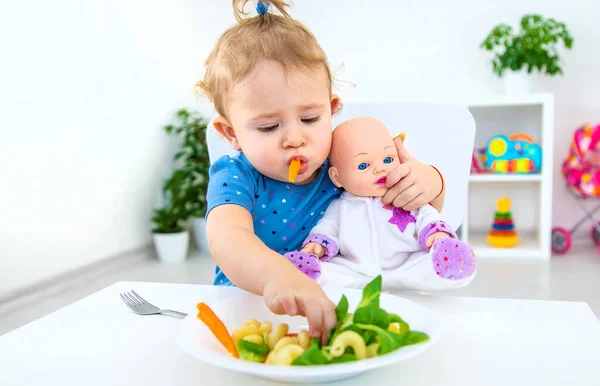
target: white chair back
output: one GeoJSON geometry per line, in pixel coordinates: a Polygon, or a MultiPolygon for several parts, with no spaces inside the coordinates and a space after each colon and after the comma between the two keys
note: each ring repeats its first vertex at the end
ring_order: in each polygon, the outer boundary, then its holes
{"type": "MultiPolygon", "coordinates": [[[[466,210],[470,169],[476,129],[474,118],[466,107],[454,105],[410,103],[345,103],[343,109],[334,119],[334,127],[346,120],[357,116],[368,115],[376,117],[384,122],[393,136],[406,131],[406,148],[416,158],[422,162],[436,166],[444,176],[447,189],[443,214],[449,224],[456,230],[462,224],[466,210]]],[[[214,130],[211,120],[207,134],[208,147],[211,163],[225,154],[234,155],[238,153],[214,130]]]]}

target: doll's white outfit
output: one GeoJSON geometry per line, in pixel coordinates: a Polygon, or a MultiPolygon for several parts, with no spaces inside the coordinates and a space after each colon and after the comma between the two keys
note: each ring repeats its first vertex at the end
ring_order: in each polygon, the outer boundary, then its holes
{"type": "MultiPolygon", "coordinates": [[[[344,191],[340,197],[332,202],[321,219],[310,232],[303,245],[313,241],[319,243],[324,247],[325,255],[320,261],[320,273],[313,276],[321,285],[356,288],[362,288],[378,275],[382,275],[383,290],[440,290],[464,287],[473,280],[476,270],[476,259],[471,247],[458,239],[453,229],[444,221],[438,211],[430,205],[426,205],[416,210],[409,212],[402,209],[383,205],[379,197],[359,197],[344,191]],[[448,233],[452,237],[439,239],[429,249],[424,242],[431,234],[442,231],[448,233]]],[[[305,262],[309,256],[295,251],[285,255],[297,266],[298,258],[305,262]]]]}

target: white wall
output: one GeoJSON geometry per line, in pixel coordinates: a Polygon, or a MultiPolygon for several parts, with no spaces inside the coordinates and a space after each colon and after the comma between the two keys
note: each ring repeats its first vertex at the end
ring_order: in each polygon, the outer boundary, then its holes
{"type": "MultiPolygon", "coordinates": [[[[476,0],[432,1],[396,0],[303,0],[297,1],[291,11],[292,16],[304,22],[315,34],[326,51],[340,80],[356,83],[356,88],[341,82],[339,92],[344,101],[441,100],[503,92],[502,83],[491,73],[490,55],[478,47],[494,25],[503,22],[517,26],[524,13],[539,13],[565,22],[575,39],[574,50],[563,52],[565,76],[551,79],[540,78],[534,91],[549,91],[555,93],[555,178],[553,224],[571,226],[583,213],[564,188],[564,181],[560,174],[560,165],[566,156],[574,129],[583,122],[600,122],[600,30],[598,26],[600,3],[593,0],[575,0],[567,2],[560,0],[507,0],[502,3],[476,0]]],[[[222,18],[230,9],[229,2],[212,3],[212,7],[218,7],[214,16],[206,14],[198,19],[201,24],[211,23],[210,36],[233,22],[233,17],[222,18]]],[[[201,49],[209,49],[203,40],[201,49]]]]}
{"type": "MultiPolygon", "coordinates": [[[[174,109],[186,104],[208,112],[207,105],[194,99],[191,87],[201,74],[203,61],[222,30],[234,22],[230,1],[203,0],[99,2],[56,1],[52,2],[4,0],[0,6],[0,32],[3,37],[0,82],[0,294],[39,279],[150,242],[148,219],[170,155],[167,139],[160,129],[174,109]]],[[[539,12],[565,21],[575,36],[574,51],[564,53],[566,76],[543,81],[537,89],[556,93],[556,168],[565,157],[572,130],[583,121],[600,122],[600,58],[597,16],[600,8],[595,1],[506,0],[502,4],[470,0],[416,2],[405,0],[298,0],[291,13],[313,30],[328,53],[338,76],[357,85],[338,90],[346,101],[443,98],[501,92],[501,84],[491,73],[488,54],[477,46],[497,22],[516,23],[525,12],[539,12]]],[[[580,216],[575,203],[564,198],[561,178],[556,178],[554,223],[569,224],[580,216]]]]}
{"type": "Polygon", "coordinates": [[[162,129],[176,109],[182,106],[199,106],[191,88],[200,75],[204,52],[195,49],[204,27],[196,18],[202,14],[202,3],[193,0],[163,1],[29,1],[5,0],[0,3],[0,33],[2,37],[0,67],[0,298],[15,290],[34,282],[150,242],[150,218],[162,181],[170,166],[172,143],[162,129]]]}

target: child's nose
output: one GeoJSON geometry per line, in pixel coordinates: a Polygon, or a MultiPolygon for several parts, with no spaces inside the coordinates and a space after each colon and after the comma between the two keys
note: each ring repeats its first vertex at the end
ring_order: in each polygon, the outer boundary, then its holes
{"type": "Polygon", "coordinates": [[[298,130],[294,130],[287,133],[283,143],[284,148],[290,148],[298,147],[302,146],[306,144],[306,139],[302,133],[298,130]]]}

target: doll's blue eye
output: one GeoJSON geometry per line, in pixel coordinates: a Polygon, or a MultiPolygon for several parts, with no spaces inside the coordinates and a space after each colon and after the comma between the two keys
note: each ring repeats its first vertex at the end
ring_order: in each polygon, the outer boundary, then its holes
{"type": "Polygon", "coordinates": [[[364,163],[359,164],[358,167],[359,170],[365,170],[368,166],[368,164],[363,162],[364,163]]]}
{"type": "Polygon", "coordinates": [[[387,164],[388,164],[392,162],[393,160],[393,158],[391,157],[387,157],[382,161],[387,164]]]}

